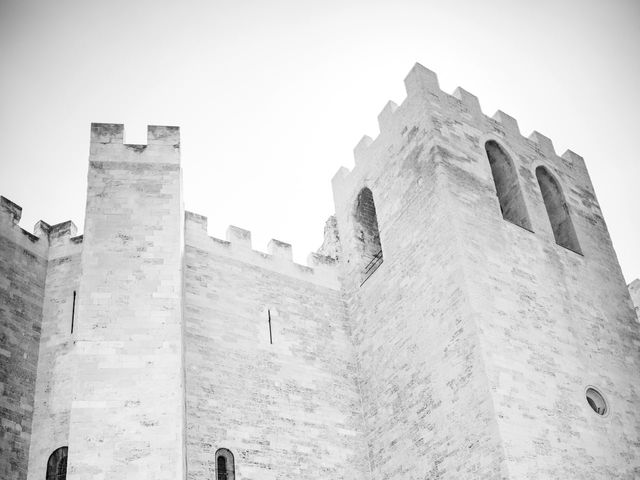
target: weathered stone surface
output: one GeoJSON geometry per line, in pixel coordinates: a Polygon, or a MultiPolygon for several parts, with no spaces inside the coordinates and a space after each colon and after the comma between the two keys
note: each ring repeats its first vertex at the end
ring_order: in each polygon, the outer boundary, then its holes
{"type": "Polygon", "coordinates": [[[215,477],[215,451],[220,448],[230,449],[236,457],[236,478],[259,480],[269,479],[362,478],[367,470],[360,403],[356,381],[356,364],[348,334],[345,309],[338,289],[289,274],[292,259],[268,258],[259,266],[237,258],[220,255],[215,244],[198,225],[188,220],[186,225],[185,286],[187,437],[188,478],[205,480],[215,477]]]}
{"type": "Polygon", "coordinates": [[[156,141],[139,152],[113,140],[103,143],[106,129],[93,126],[101,134],[91,143],[86,219],[81,258],[81,272],[72,360],[75,365],[69,436],[69,479],[101,478],[172,480],[184,477],[184,397],[182,333],[182,243],[183,220],[179,150],[175,138],[167,144],[165,135],[156,127],[152,127],[156,141]]]}
{"type": "Polygon", "coordinates": [[[71,236],[72,231],[68,231],[67,235],[52,238],[49,252],[46,276],[42,326],[33,418],[33,431],[29,459],[28,479],[39,480],[45,478],[47,461],[50,455],[58,448],[69,445],[69,418],[72,400],[72,390],[75,367],[73,352],[74,336],[71,330],[77,319],[77,294],[80,282],[80,258],[83,244],[71,236]]]}
{"type": "Polygon", "coordinates": [[[452,208],[446,169],[428,133],[430,119],[416,103],[423,98],[410,98],[395,111],[397,125],[409,125],[404,135],[401,128],[382,132],[360,163],[346,178],[334,183],[334,193],[342,250],[343,288],[360,369],[359,382],[363,405],[372,478],[497,478],[508,477],[488,380],[484,368],[477,324],[467,293],[468,288],[463,261],[464,243],[451,222],[452,208]],[[362,253],[354,209],[359,193],[366,186],[373,192],[384,262],[361,286],[362,253]],[[413,128],[417,133],[406,136],[413,128]]]}
{"type": "Polygon", "coordinates": [[[631,296],[638,321],[640,321],[640,279],[637,279],[629,284],[629,291],[631,296]]]}
{"type": "Polygon", "coordinates": [[[372,478],[435,478],[635,478],[640,472],[639,327],[583,159],[572,153],[557,157],[550,140],[539,134],[523,138],[510,119],[507,126],[480,114],[464,102],[439,91],[431,73],[417,68],[407,80],[408,97],[393,113],[395,121],[386,120],[380,136],[359,152],[355,170],[334,177],[334,194],[343,255],[343,284],[361,370],[363,399],[370,453],[376,460],[372,478]],[[532,232],[503,220],[484,147],[487,140],[495,140],[507,150],[515,162],[521,188],[532,223],[532,232]],[[358,264],[353,208],[357,193],[366,186],[373,190],[385,263],[359,288],[354,266],[358,264]],[[534,171],[543,164],[560,183],[581,246],[582,256],[556,244],[534,171]],[[609,410],[605,417],[597,415],[586,401],[585,390],[594,385],[607,399],[609,410]]]}
{"type": "Polygon", "coordinates": [[[23,480],[27,478],[27,465],[31,435],[33,407],[37,365],[47,262],[48,239],[35,237],[18,226],[21,208],[3,197],[0,212],[0,478],[8,480],[23,480]]]}
{"type": "Polygon", "coordinates": [[[515,119],[501,112],[490,118],[483,114],[476,96],[458,88],[452,97],[439,89],[436,74],[417,64],[405,80],[408,96],[399,106],[389,102],[379,116],[380,134],[375,140],[365,136],[355,149],[356,165],[352,172],[342,167],[332,180],[337,214],[326,223],[324,242],[305,267],[292,262],[292,245],[272,239],[266,253],[253,250],[250,231],[230,226],[225,241],[207,235],[207,217],[182,211],[178,128],[149,126],[148,145],[123,145],[122,125],[93,124],[85,234],[78,238],[70,221],[53,226],[39,221],[33,236],[19,228],[20,207],[4,198],[0,201],[1,399],[0,475],[4,479],[43,479],[48,456],[58,447],[69,445],[69,478],[176,479],[202,480],[216,478],[216,451],[222,449],[238,480],[346,478],[358,480],[640,478],[640,325],[636,313],[640,304],[640,280],[625,285],[584,161],[572,151],[557,157],[551,140],[538,133],[522,137],[515,119]],[[585,396],[597,390],[605,403],[591,407],[585,396]],[[492,171],[485,146],[491,140],[494,162],[503,164],[492,171]],[[545,168],[546,204],[536,171],[545,168]],[[493,177],[507,171],[498,189],[493,177]]]}

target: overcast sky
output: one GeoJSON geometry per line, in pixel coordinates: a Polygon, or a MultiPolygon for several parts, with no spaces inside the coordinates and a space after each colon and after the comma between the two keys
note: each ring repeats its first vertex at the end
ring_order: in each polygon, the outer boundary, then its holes
{"type": "Polygon", "coordinates": [[[127,143],[146,143],[146,124],[181,126],[185,208],[209,217],[209,234],[223,239],[229,223],[252,230],[254,249],[264,250],[270,237],[293,243],[294,258],[301,263],[321,243],[324,221],[334,211],[330,180],[340,166],[353,167],[352,149],[363,134],[377,136],[377,115],[389,98],[400,104],[405,94],[402,80],[416,61],[438,73],[442,90],[451,92],[459,85],[478,96],[486,115],[501,109],[517,119],[524,136],[535,129],[551,138],[559,154],[570,148],[585,158],[627,281],[640,277],[639,155],[640,139],[640,2],[636,0],[345,1],[194,1],[60,1],[0,0],[0,193],[23,207],[22,227],[30,231],[39,218],[53,224],[70,219],[83,229],[90,122],[125,123],[127,143]]]}

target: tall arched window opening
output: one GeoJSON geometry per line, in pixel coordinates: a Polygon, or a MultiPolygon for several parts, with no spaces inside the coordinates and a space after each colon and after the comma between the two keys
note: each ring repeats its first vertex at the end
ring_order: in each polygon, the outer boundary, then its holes
{"type": "Polygon", "coordinates": [[[68,447],[64,446],[55,450],[50,456],[47,463],[46,476],[46,480],[66,480],[68,447]]]}
{"type": "Polygon", "coordinates": [[[377,218],[375,206],[372,193],[370,189],[366,187],[359,192],[356,200],[355,213],[354,215],[357,246],[361,254],[362,259],[360,265],[362,276],[361,285],[376,271],[383,261],[383,257],[377,218]]]}
{"type": "Polygon", "coordinates": [[[532,231],[531,224],[520,187],[516,170],[513,161],[500,145],[496,141],[490,140],[485,143],[485,148],[490,165],[498,199],[503,218],[508,221],[526,229],[532,231]]]}
{"type": "Polygon", "coordinates": [[[539,166],[536,170],[536,176],[554,236],[556,243],[577,253],[582,254],[576,233],[570,216],[568,207],[561,189],[555,177],[543,166],[539,166]]]}
{"type": "Polygon", "coordinates": [[[221,448],[216,451],[215,457],[216,459],[216,480],[235,480],[235,470],[234,457],[231,451],[225,448],[221,448]]]}

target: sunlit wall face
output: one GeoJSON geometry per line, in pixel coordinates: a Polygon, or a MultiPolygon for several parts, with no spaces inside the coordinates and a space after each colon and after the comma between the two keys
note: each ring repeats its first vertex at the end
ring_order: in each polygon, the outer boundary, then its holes
{"type": "Polygon", "coordinates": [[[627,280],[640,276],[640,226],[637,219],[637,180],[640,176],[636,144],[640,124],[640,4],[634,0],[541,2],[476,1],[324,2],[275,1],[271,2],[139,1],[92,2],[64,1],[0,2],[0,144],[0,193],[24,207],[22,225],[28,229],[41,218],[52,224],[72,218],[82,230],[90,121],[125,123],[128,143],[145,143],[146,124],[181,125],[186,208],[209,217],[210,234],[222,237],[229,223],[252,230],[256,247],[263,250],[272,236],[293,243],[295,259],[300,262],[321,243],[324,220],[333,212],[330,178],[341,165],[352,166],[351,150],[363,134],[377,135],[377,115],[389,98],[399,102],[404,98],[403,76],[417,60],[438,73],[443,90],[452,91],[459,84],[478,96],[487,115],[500,108],[517,118],[524,136],[537,129],[552,139],[559,154],[569,147],[585,158],[627,280]]]}

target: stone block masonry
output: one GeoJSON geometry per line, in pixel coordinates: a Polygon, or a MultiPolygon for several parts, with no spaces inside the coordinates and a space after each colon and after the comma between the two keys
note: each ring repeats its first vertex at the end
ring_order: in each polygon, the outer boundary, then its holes
{"type": "Polygon", "coordinates": [[[48,240],[28,233],[18,226],[22,209],[4,197],[0,197],[0,478],[10,480],[23,480],[27,478],[27,465],[31,435],[34,394],[35,389],[47,260],[48,240]]]}
{"type": "Polygon", "coordinates": [[[205,219],[188,213],[185,240],[185,323],[188,479],[199,480],[216,478],[215,452],[222,447],[232,451],[236,459],[235,477],[247,480],[341,478],[365,479],[369,467],[366,461],[362,414],[356,378],[357,368],[350,341],[346,313],[340,292],[336,266],[302,267],[291,262],[291,246],[275,240],[270,241],[271,255],[251,250],[250,232],[231,227],[227,243],[207,236],[205,219]]]}
{"type": "Polygon", "coordinates": [[[69,445],[69,419],[72,401],[74,373],[75,372],[74,339],[72,329],[75,325],[77,294],[80,283],[80,269],[82,246],[82,237],[75,237],[75,226],[67,221],[65,229],[61,229],[56,236],[49,234],[50,242],[46,275],[38,371],[34,402],[33,429],[29,460],[28,479],[39,480],[46,477],[46,468],[49,457],[55,449],[69,445]]]}
{"type": "Polygon", "coordinates": [[[570,151],[558,157],[550,140],[535,131],[528,139],[521,136],[515,120],[502,112],[486,118],[474,96],[459,88],[452,96],[441,91],[434,73],[417,64],[406,79],[407,98],[399,107],[389,103],[379,117],[381,133],[375,140],[366,137],[356,146],[354,171],[340,170],[333,181],[342,251],[343,284],[363,380],[363,400],[370,453],[378,459],[372,478],[416,478],[428,471],[427,478],[632,478],[640,476],[639,326],[613,248],[582,158],[570,151]],[[385,261],[363,287],[357,287],[358,245],[353,210],[356,194],[366,186],[373,191],[385,261]],[[520,189],[521,215],[531,218],[524,228],[506,220],[487,153],[486,142],[499,143],[515,175],[508,188],[520,189]],[[598,414],[586,399],[587,391],[596,388],[607,407],[598,414]],[[540,184],[540,168],[553,183],[540,184]],[[434,375],[443,377],[442,384],[433,383],[434,375]],[[563,245],[569,237],[578,244],[563,245]],[[550,184],[557,188],[549,199],[550,184]]]}
{"type": "Polygon", "coordinates": [[[640,358],[640,280],[626,286],[583,159],[569,150],[558,157],[550,140],[537,132],[523,138],[514,119],[503,112],[485,116],[476,97],[460,88],[451,95],[441,91],[435,74],[417,63],[405,80],[407,98],[399,105],[389,101],[378,116],[380,134],[374,139],[366,136],[356,145],[354,170],[340,169],[333,179],[335,214],[326,222],[322,246],[302,266],[293,262],[291,244],[271,239],[265,253],[253,249],[250,231],[230,226],[225,240],[208,236],[206,216],[183,211],[178,127],[149,126],[147,145],[125,145],[122,124],[92,124],[85,233],[79,238],[71,221],[51,226],[41,220],[31,235],[18,226],[21,208],[3,197],[0,203],[0,478],[38,480],[47,477],[49,458],[71,479],[308,480],[335,478],[358,480],[483,479],[581,479],[640,478],[640,358]]]}
{"type": "Polygon", "coordinates": [[[69,325],[71,317],[65,314],[73,298],[71,290],[77,279],[78,252],[81,247],[81,237],[75,237],[75,226],[68,221],[53,226],[39,220],[32,234],[19,227],[22,208],[5,198],[0,196],[0,339],[0,369],[1,391],[0,415],[2,430],[0,445],[0,479],[42,478],[47,459],[53,449],[67,444],[68,414],[70,403],[69,381],[71,374],[66,358],[70,345],[69,325]],[[35,468],[28,468],[30,458],[35,468]]]}
{"type": "Polygon", "coordinates": [[[182,321],[182,247],[183,219],[178,129],[173,127],[149,127],[148,145],[124,145],[122,125],[93,124],[84,238],[81,261],[81,275],[75,332],[75,371],[69,433],[69,479],[108,478],[144,480],[173,480],[184,477],[184,431],[182,321]]]}
{"type": "Polygon", "coordinates": [[[640,279],[637,279],[629,284],[629,292],[630,292],[635,311],[636,311],[636,316],[640,322],[640,279]]]}

